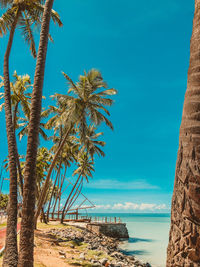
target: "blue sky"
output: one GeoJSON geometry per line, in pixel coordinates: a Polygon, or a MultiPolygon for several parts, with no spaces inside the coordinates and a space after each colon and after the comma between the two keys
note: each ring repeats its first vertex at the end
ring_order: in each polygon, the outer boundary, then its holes
{"type": "MultiPolygon", "coordinates": [[[[45,75],[44,94],[47,98],[43,104],[47,106],[49,102],[48,95],[66,92],[66,84],[61,74],[62,70],[75,80],[85,70],[96,68],[100,70],[104,78],[110,86],[118,90],[114,105],[111,109],[111,119],[114,125],[114,133],[104,127],[104,139],[107,144],[105,148],[106,157],[96,160],[94,179],[84,187],[84,192],[97,206],[97,211],[140,212],[169,212],[173,185],[178,144],[178,138],[187,79],[187,73],[189,62],[189,47],[192,28],[192,23],[194,4],[187,0],[145,0],[141,1],[131,0],[101,0],[75,0],[65,1],[55,1],[54,7],[60,14],[64,25],[62,29],[51,25],[51,33],[54,39],[54,44],[49,43],[45,75]]],[[[17,32],[15,37],[10,62],[11,73],[16,69],[18,74],[29,73],[33,80],[35,62],[31,57],[28,49],[17,32]]],[[[0,116],[2,130],[0,146],[1,151],[0,162],[4,159],[7,153],[4,115],[3,112],[0,116]]],[[[7,42],[7,36],[0,39],[1,44],[0,55],[0,73],[2,76],[3,58],[7,42]]],[[[21,143],[19,148],[20,152],[25,152],[25,143],[21,143]]],[[[6,191],[8,187],[5,183],[4,190],[6,191]]]]}

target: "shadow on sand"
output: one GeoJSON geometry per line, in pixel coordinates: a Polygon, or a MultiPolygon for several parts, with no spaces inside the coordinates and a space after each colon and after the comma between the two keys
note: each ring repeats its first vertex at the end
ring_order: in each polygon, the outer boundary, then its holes
{"type": "Polygon", "coordinates": [[[146,255],[150,254],[148,251],[144,250],[131,250],[121,249],[121,252],[126,255],[146,255]]]}
{"type": "Polygon", "coordinates": [[[128,241],[128,243],[132,243],[145,242],[149,242],[147,243],[151,242],[155,242],[154,241],[153,239],[148,239],[138,238],[134,238],[130,237],[128,241]]]}
{"type": "MultiPolygon", "coordinates": [[[[127,249],[124,247],[122,247],[121,250],[121,252],[127,255],[146,255],[151,254],[148,251],[144,250],[129,250],[127,247],[127,249]]],[[[145,242],[151,243],[149,242],[154,242],[154,240],[152,239],[136,238],[134,238],[130,237],[129,240],[125,241],[128,242],[125,244],[130,243],[128,244],[132,243],[145,242]]]]}

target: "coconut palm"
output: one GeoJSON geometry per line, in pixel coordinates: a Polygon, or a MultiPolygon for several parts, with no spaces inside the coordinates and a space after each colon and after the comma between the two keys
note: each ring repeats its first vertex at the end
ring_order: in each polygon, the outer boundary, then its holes
{"type": "MultiPolygon", "coordinates": [[[[18,132],[19,139],[21,140],[24,136],[28,134],[28,129],[30,114],[30,106],[31,94],[29,90],[28,92],[28,89],[32,89],[31,81],[29,75],[18,75],[16,71],[15,71],[13,75],[14,79],[10,84],[11,90],[11,100],[13,119],[13,123],[15,134],[16,137],[16,130],[20,130],[18,132]]],[[[21,170],[19,156],[17,151],[16,160],[18,170],[20,185],[21,192],[23,195],[23,178],[21,170]]],[[[48,138],[47,134],[46,134],[44,129],[45,127],[45,123],[41,121],[40,124],[39,133],[41,137],[45,140],[49,139],[48,138]]],[[[41,119],[45,119],[48,115],[48,114],[44,109],[41,114],[41,119]]],[[[2,80],[0,84],[0,88],[4,86],[3,77],[0,76],[2,80]]],[[[4,93],[1,93],[0,98],[1,100],[4,96],[4,93]]],[[[4,102],[1,106],[2,107],[4,106],[4,102]]],[[[17,146],[16,145],[16,150],[17,150],[17,146]]]]}
{"type": "Polygon", "coordinates": [[[179,147],[177,159],[175,178],[174,189],[172,200],[171,217],[171,224],[168,249],[167,252],[167,267],[176,266],[199,266],[200,258],[200,186],[200,159],[199,155],[200,141],[200,98],[199,59],[200,50],[199,41],[200,34],[199,30],[200,24],[200,0],[195,0],[195,9],[193,25],[193,30],[190,49],[190,64],[188,74],[188,81],[183,110],[182,121],[180,129],[179,143],[179,147]]]}
{"type": "MultiPolygon", "coordinates": [[[[13,124],[11,101],[9,69],[9,59],[14,36],[15,30],[18,25],[22,30],[22,35],[26,41],[29,45],[32,53],[35,58],[36,56],[36,52],[32,29],[33,26],[41,23],[42,13],[43,15],[44,7],[40,4],[44,1],[34,0],[36,1],[26,0],[0,0],[0,6],[3,8],[8,8],[6,12],[2,16],[0,19],[0,34],[10,32],[8,43],[4,58],[4,65],[3,69],[4,79],[4,89],[6,125],[7,136],[8,144],[9,164],[10,176],[10,197],[9,210],[7,224],[6,240],[5,253],[3,261],[3,267],[9,264],[13,266],[17,266],[18,255],[17,248],[17,238],[16,234],[17,218],[17,170],[16,166],[15,157],[17,153],[16,145],[16,141],[13,124]]],[[[62,24],[57,13],[53,12],[53,14],[50,9],[50,14],[52,15],[53,19],[61,25],[62,24]]]]}
{"type": "Polygon", "coordinates": [[[48,184],[50,179],[51,174],[56,163],[58,157],[70,133],[71,129],[75,126],[81,128],[79,129],[81,140],[83,143],[86,135],[87,123],[87,119],[93,123],[97,126],[104,122],[113,130],[112,124],[105,115],[110,116],[109,111],[104,107],[113,105],[113,100],[108,97],[114,95],[118,92],[114,89],[109,89],[106,83],[103,79],[101,74],[97,69],[93,69],[79,77],[79,81],[75,84],[67,74],[63,73],[68,82],[70,87],[68,91],[68,95],[55,94],[53,97],[57,100],[57,107],[51,109],[55,114],[50,121],[49,124],[55,128],[55,131],[59,129],[61,124],[67,129],[59,146],[54,156],[54,158],[50,167],[41,196],[41,197],[35,217],[35,222],[38,217],[48,188],[48,184]]]}
{"type": "Polygon", "coordinates": [[[39,47],[37,56],[37,60],[34,79],[33,91],[32,95],[31,104],[30,120],[28,130],[28,140],[27,147],[26,162],[24,176],[24,191],[23,196],[22,217],[20,237],[20,244],[19,261],[18,265],[21,267],[29,266],[32,267],[33,265],[34,236],[34,221],[35,199],[35,187],[36,181],[35,172],[37,152],[38,142],[38,138],[40,121],[41,109],[42,93],[47,49],[49,29],[50,24],[51,12],[54,0],[46,0],[44,10],[41,29],[39,47]]]}
{"type": "Polygon", "coordinates": [[[78,177],[67,199],[63,208],[61,220],[61,223],[63,223],[65,216],[65,215],[68,211],[72,205],[73,197],[73,193],[75,189],[77,189],[75,193],[78,191],[81,186],[83,182],[83,178],[85,178],[87,182],[89,181],[88,178],[89,177],[93,178],[92,177],[92,172],[94,172],[94,163],[91,159],[86,152],[79,157],[78,162],[78,168],[74,171],[73,176],[77,174],[78,176],[78,177]]]}
{"type": "MultiPolygon", "coordinates": [[[[54,189],[56,188],[56,184],[57,180],[59,181],[61,167],[64,165],[65,172],[66,174],[66,171],[76,159],[78,152],[79,145],[75,143],[72,135],[69,135],[67,140],[66,141],[61,153],[59,156],[57,161],[58,161],[56,168],[57,170],[57,174],[54,183],[51,196],[50,198],[48,207],[47,212],[47,220],[48,222],[52,198],[54,193],[54,189]]],[[[61,137],[58,137],[54,136],[53,138],[54,144],[51,150],[55,152],[59,146],[61,137]]],[[[59,196],[62,188],[61,184],[63,184],[63,182],[61,181],[59,189],[57,193],[58,197],[56,197],[55,202],[54,208],[56,207],[56,203],[59,196]]]]}
{"type": "MultiPolygon", "coordinates": [[[[30,118],[30,106],[29,108],[29,112],[24,114],[26,116],[24,117],[19,118],[20,122],[17,127],[18,127],[19,131],[18,130],[18,134],[20,141],[21,141],[23,137],[28,135],[29,124],[30,118]]],[[[47,115],[45,110],[44,109],[41,113],[41,119],[39,129],[39,136],[45,140],[46,142],[49,139],[48,136],[45,131],[46,129],[45,122],[42,121],[47,118],[47,115]]]]}
{"type": "MultiPolygon", "coordinates": [[[[18,122],[20,109],[20,105],[24,113],[28,113],[29,109],[30,93],[25,92],[28,90],[31,85],[30,76],[26,74],[22,76],[17,74],[16,70],[13,75],[14,79],[14,81],[10,83],[11,93],[11,104],[13,117],[13,121],[14,133],[18,127],[18,122]]],[[[21,194],[23,194],[23,179],[21,170],[19,157],[18,153],[17,144],[16,147],[16,160],[19,178],[20,184],[21,194]]],[[[0,84],[0,88],[4,87],[4,81],[3,77],[0,76],[0,77],[2,81],[0,84]]],[[[1,93],[0,98],[1,100],[4,96],[4,93],[1,93]]],[[[16,141],[16,133],[15,135],[15,143],[16,141]]],[[[4,106],[4,102],[1,106],[2,107],[4,106]]]]}
{"type": "MultiPolygon", "coordinates": [[[[84,139],[84,143],[82,144],[80,140],[80,138],[78,138],[75,136],[74,135],[74,139],[79,145],[80,149],[78,154],[78,158],[82,159],[83,155],[87,154],[88,158],[91,157],[91,160],[93,163],[94,159],[94,155],[96,154],[99,156],[105,156],[105,154],[100,148],[100,146],[104,147],[106,143],[100,140],[97,140],[99,137],[103,135],[103,132],[95,133],[95,131],[97,128],[93,125],[89,125],[88,129],[86,131],[86,135],[84,139]]],[[[66,209],[65,213],[69,212],[68,211],[73,205],[80,194],[82,189],[83,183],[83,179],[81,179],[78,184],[78,181],[76,181],[76,187],[75,185],[72,189],[72,192],[70,192],[71,197],[69,198],[68,199],[68,203],[65,204],[67,208],[66,209]],[[72,194],[73,190],[74,192],[75,186],[76,188],[75,193],[72,194]]]]}
{"type": "Polygon", "coordinates": [[[80,138],[74,137],[81,147],[80,152],[78,153],[82,154],[84,151],[86,152],[90,155],[92,160],[94,160],[94,155],[96,154],[99,156],[105,156],[105,154],[100,147],[103,147],[107,144],[103,141],[97,139],[104,134],[103,133],[103,132],[96,133],[97,127],[96,127],[93,125],[89,125],[89,126],[86,131],[86,134],[84,139],[84,143],[81,143],[80,138]]]}

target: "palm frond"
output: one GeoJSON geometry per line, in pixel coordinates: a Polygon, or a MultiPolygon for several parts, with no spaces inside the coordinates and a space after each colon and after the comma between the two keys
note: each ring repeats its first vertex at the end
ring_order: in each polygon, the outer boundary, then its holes
{"type": "Polygon", "coordinates": [[[16,8],[10,8],[1,16],[0,21],[0,36],[2,36],[7,33],[10,29],[10,28],[14,21],[15,17],[16,8]]]}
{"type": "Polygon", "coordinates": [[[27,42],[30,47],[31,52],[34,58],[36,58],[36,56],[37,56],[35,43],[32,30],[31,27],[31,21],[27,16],[26,12],[24,12],[25,20],[24,18],[23,25],[21,27],[23,35],[22,33],[22,35],[25,41],[26,42],[27,42]]]}

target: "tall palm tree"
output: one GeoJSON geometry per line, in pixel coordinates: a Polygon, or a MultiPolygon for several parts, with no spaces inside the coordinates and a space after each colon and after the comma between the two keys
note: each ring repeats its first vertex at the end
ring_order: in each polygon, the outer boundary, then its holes
{"type": "Polygon", "coordinates": [[[34,221],[35,199],[35,187],[36,181],[35,172],[37,152],[38,142],[38,138],[40,121],[41,109],[42,93],[44,77],[46,57],[47,51],[49,28],[50,24],[51,12],[54,0],[46,0],[42,22],[40,37],[39,47],[37,56],[37,60],[35,72],[33,89],[31,102],[31,106],[30,121],[28,131],[28,138],[26,160],[25,170],[24,177],[24,190],[23,197],[22,216],[20,238],[20,245],[19,260],[18,267],[32,267],[33,265],[34,236],[34,221]]]}
{"type": "Polygon", "coordinates": [[[199,44],[200,32],[200,0],[195,0],[195,9],[193,25],[193,30],[190,49],[190,62],[188,74],[188,81],[183,110],[182,121],[180,129],[179,143],[179,147],[177,159],[175,178],[174,189],[172,200],[171,217],[171,224],[168,249],[167,252],[167,267],[178,266],[199,266],[200,260],[200,96],[200,85],[199,62],[200,48],[199,44]]]}
{"type": "Polygon", "coordinates": [[[63,73],[64,76],[67,80],[70,86],[68,93],[72,95],[66,95],[56,94],[53,96],[57,99],[58,108],[54,108],[53,110],[56,114],[52,117],[51,121],[51,125],[58,129],[60,124],[67,128],[67,129],[61,143],[56,152],[48,173],[46,179],[45,183],[38,206],[35,216],[35,222],[38,217],[45,198],[46,193],[48,189],[48,184],[50,180],[51,174],[56,163],[57,158],[61,152],[64,145],[69,134],[71,130],[75,125],[80,128],[81,140],[83,141],[86,135],[87,123],[87,119],[93,123],[97,126],[104,122],[112,129],[113,129],[112,123],[105,117],[110,115],[109,111],[104,107],[113,105],[113,100],[108,97],[114,95],[118,92],[114,89],[109,89],[106,83],[103,79],[101,74],[97,69],[93,69],[84,75],[79,77],[79,81],[75,84],[67,74],[63,73]],[[105,113],[106,115],[102,114],[105,113]]]}
{"type": "MultiPolygon", "coordinates": [[[[96,133],[95,131],[97,128],[93,125],[89,125],[89,126],[86,131],[86,135],[84,139],[84,143],[82,144],[80,140],[82,139],[76,137],[75,135],[74,139],[79,145],[80,149],[78,154],[78,158],[80,162],[78,163],[80,168],[76,169],[79,173],[81,168],[82,170],[83,168],[84,159],[88,165],[88,166],[92,166],[90,165],[93,164],[94,160],[94,155],[96,154],[99,156],[105,156],[105,153],[101,150],[100,146],[104,147],[106,143],[103,141],[97,139],[104,134],[103,133],[103,132],[96,133]]],[[[78,178],[70,193],[70,198],[69,196],[65,204],[65,208],[63,210],[62,216],[63,220],[65,215],[73,205],[80,194],[83,186],[83,179],[80,180],[79,177],[78,178]]],[[[86,175],[86,180],[88,181],[86,175]]]]}
{"type": "MultiPolygon", "coordinates": [[[[14,131],[12,114],[11,103],[10,83],[9,70],[9,59],[16,27],[19,25],[22,30],[22,34],[24,38],[28,43],[30,47],[32,53],[35,58],[36,54],[35,43],[33,37],[32,26],[41,23],[41,18],[44,11],[44,7],[40,4],[44,1],[37,0],[33,1],[29,0],[0,0],[0,6],[3,8],[8,8],[6,12],[2,16],[0,20],[0,35],[4,34],[8,31],[10,31],[7,47],[4,57],[4,64],[3,68],[4,80],[4,89],[6,125],[7,136],[8,144],[9,164],[10,178],[10,187],[9,210],[7,223],[6,242],[5,253],[3,261],[3,266],[11,264],[13,266],[17,266],[17,260],[18,256],[17,249],[17,237],[16,233],[17,221],[17,170],[15,159],[17,153],[16,144],[16,140],[14,131]]],[[[61,25],[62,24],[57,13],[53,12],[52,14],[50,9],[53,19],[61,25]]]]}
{"type": "MultiPolygon", "coordinates": [[[[67,168],[71,166],[71,162],[72,164],[76,159],[78,151],[79,145],[75,143],[74,144],[73,136],[70,135],[66,141],[60,154],[57,160],[58,163],[56,164],[59,166],[55,166],[57,170],[57,173],[52,190],[52,193],[50,198],[48,207],[47,212],[47,220],[49,220],[49,214],[51,205],[51,201],[54,193],[54,188],[55,190],[56,186],[57,179],[59,183],[59,181],[60,171],[63,164],[65,169],[64,173],[66,173],[67,168]]],[[[53,136],[54,144],[51,150],[55,152],[59,146],[61,137],[59,137],[53,136]]],[[[61,188],[59,188],[57,193],[60,194],[61,188]]],[[[56,206],[57,198],[56,198],[55,202],[55,206],[56,206]]],[[[61,187],[61,182],[60,185],[61,187]]]]}
{"type": "MultiPolygon", "coordinates": [[[[15,143],[16,141],[16,130],[18,127],[19,111],[20,113],[20,105],[25,115],[29,112],[29,102],[31,97],[31,93],[27,93],[27,89],[32,86],[31,85],[30,76],[26,74],[27,75],[18,75],[16,71],[13,73],[14,81],[10,83],[11,93],[11,103],[13,118],[13,123],[15,138],[15,143]]],[[[16,161],[18,172],[20,184],[21,194],[23,194],[23,179],[20,164],[19,156],[17,146],[16,144],[16,161]]],[[[0,77],[2,81],[0,84],[0,88],[4,87],[4,78],[0,76],[0,77]]],[[[4,93],[1,93],[0,99],[4,98],[4,93]]],[[[2,108],[4,104],[3,102],[2,106],[2,108]]]]}
{"type": "Polygon", "coordinates": [[[63,223],[65,216],[65,215],[68,211],[72,205],[72,202],[74,198],[73,195],[74,191],[76,188],[77,186],[77,189],[75,193],[77,192],[83,181],[83,178],[85,178],[88,183],[88,177],[91,177],[92,179],[92,172],[94,172],[94,163],[92,159],[88,156],[86,152],[79,157],[78,164],[78,168],[74,171],[73,175],[79,174],[78,175],[78,177],[67,199],[63,208],[62,212],[61,223],[63,223]]]}

